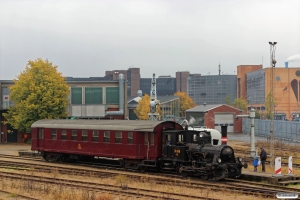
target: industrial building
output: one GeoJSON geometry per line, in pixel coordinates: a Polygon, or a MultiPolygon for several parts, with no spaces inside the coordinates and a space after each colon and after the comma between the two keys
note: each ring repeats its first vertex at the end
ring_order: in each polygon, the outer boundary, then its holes
{"type": "MultiPolygon", "coordinates": [[[[275,106],[274,110],[275,114],[275,119],[282,120],[294,120],[300,117],[300,97],[299,93],[300,85],[300,68],[292,68],[274,67],[274,90],[275,106]]],[[[262,116],[264,116],[265,102],[267,95],[271,92],[272,77],[271,79],[272,72],[272,68],[263,68],[247,72],[246,74],[241,73],[238,68],[238,95],[243,93],[243,91],[246,91],[246,95],[241,95],[244,99],[248,100],[248,107],[252,106],[261,113],[262,116]],[[246,85],[239,84],[239,83],[246,82],[246,85]]],[[[247,68],[247,66],[243,66],[242,68],[247,68]]]]}
{"type": "MultiPolygon", "coordinates": [[[[128,117],[127,100],[127,82],[122,74],[118,74],[119,80],[106,80],[100,77],[84,78],[77,78],[67,77],[66,81],[70,88],[69,101],[67,108],[67,112],[69,113],[69,117],[84,119],[127,119],[128,117]]],[[[0,81],[0,93],[1,99],[0,118],[1,124],[0,129],[1,135],[0,142],[21,142],[24,133],[22,133],[14,129],[8,124],[4,124],[5,119],[1,114],[8,111],[9,106],[13,106],[13,102],[9,98],[10,94],[9,87],[15,83],[11,80],[6,81],[0,81]]]]}
{"type": "MultiPolygon", "coordinates": [[[[179,113],[180,107],[180,101],[179,97],[175,96],[157,96],[157,100],[159,100],[160,104],[161,113],[162,117],[161,119],[164,120],[172,120],[170,121],[178,120],[179,113]]],[[[129,120],[136,120],[138,119],[134,112],[134,111],[138,105],[139,100],[143,97],[139,96],[136,96],[134,97],[128,97],[127,106],[128,108],[129,120]]]]}
{"type": "Polygon", "coordinates": [[[232,103],[236,97],[236,86],[237,82],[236,79],[236,75],[207,75],[203,76],[200,74],[192,74],[188,77],[187,88],[187,93],[189,97],[193,99],[194,103],[197,105],[202,105],[203,103],[210,104],[225,104],[225,100],[227,97],[230,98],[231,102],[232,103]]]}

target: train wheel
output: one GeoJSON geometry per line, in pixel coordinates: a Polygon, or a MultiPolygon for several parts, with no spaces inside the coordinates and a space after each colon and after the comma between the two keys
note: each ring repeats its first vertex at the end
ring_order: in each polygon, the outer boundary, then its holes
{"type": "Polygon", "coordinates": [[[43,154],[43,158],[45,161],[49,161],[49,160],[46,154],[43,154]]]}
{"type": "Polygon", "coordinates": [[[181,172],[182,177],[186,178],[187,177],[189,176],[189,173],[187,172],[181,172]]]}
{"type": "Polygon", "coordinates": [[[209,178],[209,176],[207,175],[203,175],[199,178],[201,178],[201,180],[208,180],[209,178]]]}
{"type": "Polygon", "coordinates": [[[139,169],[140,172],[145,172],[147,168],[146,166],[140,166],[139,169]]]}

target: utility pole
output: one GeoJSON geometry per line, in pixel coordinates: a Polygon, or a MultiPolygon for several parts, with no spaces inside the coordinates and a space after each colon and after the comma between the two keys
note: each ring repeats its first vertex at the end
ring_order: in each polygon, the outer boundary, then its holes
{"type": "Polygon", "coordinates": [[[275,68],[276,62],[275,58],[275,54],[276,46],[277,42],[269,42],[270,46],[270,53],[271,71],[271,93],[270,112],[271,110],[270,117],[270,153],[271,157],[270,164],[271,162],[271,167],[273,167],[275,161],[274,160],[274,142],[275,144],[274,137],[274,127],[275,109],[275,105],[274,88],[274,84],[275,68]]]}

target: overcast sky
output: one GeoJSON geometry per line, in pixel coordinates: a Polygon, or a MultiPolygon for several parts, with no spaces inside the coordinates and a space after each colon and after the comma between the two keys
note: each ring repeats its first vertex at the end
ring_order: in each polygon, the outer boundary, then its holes
{"type": "MultiPolygon", "coordinates": [[[[222,74],[235,74],[237,65],[262,64],[265,68],[270,66],[270,48],[269,41],[278,42],[276,46],[276,67],[284,67],[284,63],[288,57],[300,54],[300,0],[144,0],[118,0],[66,0],[62,1],[34,0],[30,1],[22,0],[0,0],[0,80],[12,80],[24,70],[28,60],[34,60],[38,58],[47,59],[58,66],[58,71],[62,72],[63,76],[84,77],[104,76],[105,71],[114,69],[125,70],[131,67],[140,68],[141,77],[146,78],[152,77],[152,73],[156,73],[157,77],[161,75],[170,75],[175,78],[175,71],[187,71],[191,73],[210,74],[218,74],[218,66],[220,61],[222,74]]],[[[290,67],[300,67],[300,61],[288,63],[290,67]]]]}

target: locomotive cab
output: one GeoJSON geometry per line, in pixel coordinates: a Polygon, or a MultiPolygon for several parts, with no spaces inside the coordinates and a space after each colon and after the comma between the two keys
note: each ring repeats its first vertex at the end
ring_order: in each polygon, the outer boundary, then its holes
{"type": "Polygon", "coordinates": [[[163,134],[163,141],[162,146],[163,152],[162,156],[164,160],[173,160],[188,161],[189,157],[187,153],[187,150],[192,151],[193,148],[195,151],[199,151],[200,148],[204,145],[210,145],[211,147],[211,136],[209,133],[196,131],[186,130],[171,130],[169,131],[164,131],[163,134]]]}
{"type": "Polygon", "coordinates": [[[186,151],[188,148],[185,144],[185,133],[186,131],[171,130],[169,131],[164,131],[163,133],[162,150],[163,148],[162,155],[162,159],[165,161],[175,161],[183,161],[187,160],[187,156],[186,151]]]}

